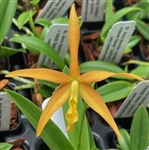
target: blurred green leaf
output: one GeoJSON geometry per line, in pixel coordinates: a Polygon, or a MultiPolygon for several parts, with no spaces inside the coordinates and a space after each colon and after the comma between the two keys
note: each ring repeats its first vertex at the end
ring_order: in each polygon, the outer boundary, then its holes
{"type": "Polygon", "coordinates": [[[39,0],[30,0],[30,3],[34,5],[36,5],[41,1],[39,0]]]}
{"type": "MultiPolygon", "coordinates": [[[[49,120],[44,129],[42,133],[41,132],[41,137],[51,150],[57,150],[55,149],[62,150],[67,149],[71,150],[75,150],[74,149],[68,140],[62,132],[55,124],[52,120],[49,120]]],[[[18,107],[23,113],[27,118],[36,130],[40,116],[42,112],[43,111],[39,108],[29,100],[21,95],[13,91],[6,89],[5,90],[6,92],[11,99],[18,107]]]]}
{"type": "Polygon", "coordinates": [[[142,9],[138,8],[134,7],[135,8],[131,7],[126,7],[128,8],[123,8],[118,11],[110,18],[108,22],[105,23],[101,31],[101,35],[102,41],[104,41],[106,37],[106,36],[108,33],[111,27],[124,16],[128,13],[133,11],[137,12],[135,11],[139,11],[142,9]]]}
{"type": "Polygon", "coordinates": [[[149,25],[148,25],[144,22],[140,20],[136,19],[135,22],[136,20],[136,26],[139,32],[141,33],[143,37],[149,41],[149,25]]]}
{"type": "Polygon", "coordinates": [[[44,18],[40,18],[38,19],[34,22],[42,26],[49,27],[53,24],[50,22],[50,20],[44,18]]]}
{"type": "Polygon", "coordinates": [[[109,102],[116,101],[120,100],[128,96],[132,90],[133,89],[133,85],[131,83],[124,81],[114,81],[116,82],[112,82],[104,85],[96,89],[96,90],[103,99],[105,103],[109,102]]]}
{"type": "Polygon", "coordinates": [[[1,45],[3,41],[9,30],[12,23],[12,20],[15,14],[17,6],[17,0],[0,0],[0,11],[1,9],[0,16],[0,45],[1,45]]]}
{"type": "Polygon", "coordinates": [[[22,43],[26,45],[26,46],[38,51],[43,53],[47,56],[58,66],[60,70],[62,70],[64,66],[64,61],[54,49],[49,45],[43,41],[38,38],[34,37],[26,36],[18,36],[20,37],[15,37],[11,38],[10,42],[11,41],[13,41],[18,43],[22,43]]]}
{"type": "MultiPolygon", "coordinates": [[[[20,28],[21,30],[21,27],[25,25],[29,20],[30,11],[24,11],[26,12],[22,12],[19,16],[17,20],[19,30],[20,28]]],[[[37,12],[35,11],[33,11],[31,12],[32,16],[37,12]]]]}
{"type": "Polygon", "coordinates": [[[116,65],[113,64],[108,62],[100,61],[87,61],[89,62],[85,62],[81,64],[80,65],[81,73],[89,72],[90,71],[101,70],[113,72],[118,72],[116,73],[120,72],[122,73],[123,71],[124,73],[124,70],[116,65]]]}
{"type": "Polygon", "coordinates": [[[21,52],[25,53],[27,51],[24,49],[19,49],[11,48],[4,46],[0,46],[0,58],[2,58],[10,56],[16,53],[21,52]]]}
{"type": "Polygon", "coordinates": [[[10,150],[11,149],[13,145],[12,145],[8,143],[0,143],[0,150],[10,150]]]}
{"type": "Polygon", "coordinates": [[[145,79],[146,79],[146,78],[149,73],[149,66],[143,66],[141,65],[131,71],[130,73],[137,75],[145,79]]]}
{"type": "Polygon", "coordinates": [[[113,18],[113,1],[111,0],[106,0],[106,4],[105,11],[106,9],[105,18],[105,22],[108,22],[109,21],[112,16],[113,18]]]}
{"type": "Polygon", "coordinates": [[[142,19],[147,17],[149,12],[148,9],[149,11],[149,2],[148,2],[145,0],[141,0],[134,5],[133,6],[133,7],[137,7],[143,9],[141,11],[137,12],[131,12],[126,15],[126,18],[129,20],[138,19],[142,19]]]}
{"type": "Polygon", "coordinates": [[[140,42],[141,37],[139,36],[132,36],[130,39],[129,43],[128,41],[127,47],[132,48],[137,44],[138,44],[139,40],[140,42]]]}
{"type": "Polygon", "coordinates": [[[69,24],[69,19],[67,18],[63,18],[65,17],[61,18],[63,17],[59,18],[55,18],[50,21],[52,24],[69,24]]]}
{"type": "Polygon", "coordinates": [[[130,143],[130,136],[128,132],[126,132],[128,131],[124,129],[120,129],[120,132],[122,136],[122,139],[121,139],[118,137],[117,136],[118,140],[118,146],[119,144],[118,148],[119,146],[121,150],[131,150],[130,143]]]}
{"type": "Polygon", "coordinates": [[[134,150],[145,150],[147,147],[149,135],[149,118],[148,113],[145,107],[144,106],[140,106],[136,112],[135,114],[131,125],[130,134],[131,149],[134,150]]]}

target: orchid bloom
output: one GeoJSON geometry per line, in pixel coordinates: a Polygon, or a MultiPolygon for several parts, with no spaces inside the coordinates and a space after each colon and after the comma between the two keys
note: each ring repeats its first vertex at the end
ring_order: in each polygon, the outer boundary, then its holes
{"type": "Polygon", "coordinates": [[[62,72],[50,69],[41,68],[29,69],[25,69],[12,72],[5,76],[8,77],[19,76],[28,77],[45,80],[51,81],[57,83],[61,84],[60,85],[55,91],[51,97],[40,118],[39,121],[36,135],[39,136],[49,119],[54,113],[56,111],[68,100],[69,106],[69,108],[65,116],[68,123],[67,128],[69,131],[73,130],[73,125],[78,121],[79,115],[77,110],[78,96],[79,94],[85,102],[96,112],[103,117],[120,138],[120,134],[116,124],[109,111],[107,107],[101,97],[96,91],[93,87],[91,87],[90,83],[104,80],[112,76],[124,76],[134,78],[138,80],[143,81],[143,79],[135,75],[126,73],[118,73],[103,71],[93,71],[85,73],[80,75],[80,70],[78,60],[78,50],[80,38],[80,32],[79,28],[78,21],[74,5],[74,3],[71,8],[70,14],[68,34],[68,38],[70,55],[71,60],[70,61],[70,74],[68,75],[62,72]]]}

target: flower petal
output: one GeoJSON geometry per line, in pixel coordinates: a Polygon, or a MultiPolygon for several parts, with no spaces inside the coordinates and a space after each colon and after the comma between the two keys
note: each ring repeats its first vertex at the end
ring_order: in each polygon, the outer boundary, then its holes
{"type": "Polygon", "coordinates": [[[106,79],[113,76],[120,76],[125,77],[132,78],[142,81],[144,81],[144,79],[136,75],[128,73],[117,73],[105,71],[90,71],[92,72],[88,72],[83,74],[79,77],[78,76],[78,81],[82,83],[98,82],[106,79]]]}
{"type": "Polygon", "coordinates": [[[56,90],[53,94],[49,101],[40,117],[38,124],[37,129],[36,135],[39,136],[41,133],[46,124],[50,118],[54,113],[56,111],[62,106],[69,97],[70,95],[70,85],[68,84],[66,85],[62,85],[58,88],[56,90]]]}
{"type": "Polygon", "coordinates": [[[86,84],[80,84],[80,90],[79,92],[84,101],[95,111],[101,116],[105,119],[105,120],[111,127],[120,138],[121,136],[119,132],[118,128],[116,124],[107,107],[101,97],[90,85],[86,84]]]}
{"type": "Polygon", "coordinates": [[[68,101],[69,105],[69,108],[66,114],[66,119],[68,123],[67,128],[68,131],[72,131],[73,129],[73,124],[78,121],[78,113],[77,108],[78,100],[79,84],[77,80],[73,80],[71,84],[71,86],[70,97],[68,101]]]}
{"type": "Polygon", "coordinates": [[[70,75],[73,77],[78,77],[80,74],[80,69],[78,63],[78,53],[80,38],[80,31],[78,21],[77,15],[76,13],[74,3],[71,8],[69,21],[68,36],[69,47],[70,53],[70,75]]]}
{"type": "Polygon", "coordinates": [[[6,77],[10,77],[19,76],[33,78],[37,79],[46,80],[57,83],[66,84],[66,83],[70,83],[72,79],[71,78],[71,77],[66,74],[65,74],[61,72],[49,69],[41,68],[36,68],[34,69],[24,69],[16,71],[11,72],[6,75],[6,77]]]}

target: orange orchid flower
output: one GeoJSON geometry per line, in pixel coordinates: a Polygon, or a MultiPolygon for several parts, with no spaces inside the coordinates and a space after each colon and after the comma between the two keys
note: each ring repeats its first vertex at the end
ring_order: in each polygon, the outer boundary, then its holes
{"type": "Polygon", "coordinates": [[[29,69],[25,69],[12,72],[6,75],[6,77],[20,76],[27,77],[51,81],[57,83],[61,84],[60,85],[56,90],[51,97],[51,98],[43,112],[39,120],[37,131],[36,135],[39,136],[49,119],[54,113],[56,111],[68,100],[69,104],[69,108],[65,116],[68,123],[67,128],[69,131],[73,130],[73,125],[78,121],[79,115],[77,110],[78,96],[79,94],[85,102],[95,111],[104,118],[111,127],[119,137],[121,137],[118,129],[116,124],[104,102],[101,97],[96,91],[95,89],[90,86],[90,83],[104,80],[112,76],[124,76],[134,78],[138,80],[143,81],[143,79],[135,75],[130,74],[126,73],[118,73],[103,71],[93,71],[80,75],[80,70],[78,60],[78,50],[80,38],[80,32],[79,28],[78,21],[74,5],[74,3],[71,8],[70,15],[70,19],[68,32],[68,36],[70,55],[71,60],[70,63],[70,75],[68,75],[62,72],[57,71],[50,69],[41,68],[29,69]]]}

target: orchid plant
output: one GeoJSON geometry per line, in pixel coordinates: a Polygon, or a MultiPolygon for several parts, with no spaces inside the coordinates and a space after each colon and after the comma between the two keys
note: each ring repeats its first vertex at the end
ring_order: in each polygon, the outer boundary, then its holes
{"type": "MultiPolygon", "coordinates": [[[[49,123],[49,118],[62,106],[68,101],[68,108],[66,112],[65,117],[67,121],[67,131],[73,133],[74,127],[81,118],[82,114],[78,112],[79,109],[78,105],[81,100],[80,97],[84,100],[84,104],[85,103],[105,119],[110,126],[114,130],[118,137],[121,137],[120,133],[118,128],[107,107],[101,97],[92,86],[92,83],[101,81],[114,76],[119,76],[136,79],[140,81],[145,81],[141,77],[132,74],[126,73],[119,73],[104,71],[100,71],[96,70],[88,72],[81,74],[80,71],[80,67],[78,61],[78,51],[80,38],[80,34],[79,25],[75,8],[74,3],[71,8],[69,21],[68,38],[70,57],[69,73],[67,73],[50,69],[41,68],[29,69],[25,69],[11,72],[6,75],[6,77],[12,77],[17,76],[33,78],[37,79],[50,81],[59,84],[59,85],[55,90],[43,112],[38,114],[39,119],[38,124],[35,125],[35,119],[37,116],[33,113],[34,117],[30,116],[33,119],[30,119],[31,123],[33,124],[36,129],[36,136],[42,135],[41,136],[45,133],[45,129],[49,123]]],[[[19,96],[23,100],[22,96],[20,96],[9,90],[5,90],[11,98],[17,104],[19,108],[24,111],[26,115],[29,116],[31,110],[28,112],[23,110],[26,109],[20,101],[19,96]]],[[[76,145],[82,141],[81,134],[79,134],[78,143],[74,143],[70,141],[73,148],[79,150],[80,148],[79,146],[76,148],[76,145]]],[[[27,102],[29,108],[34,107],[31,103],[27,102]]],[[[55,132],[50,130],[50,126],[47,132],[55,132]]],[[[83,120],[81,124],[80,130],[82,128],[83,120]]],[[[85,111],[82,112],[85,114],[85,111]]]]}

